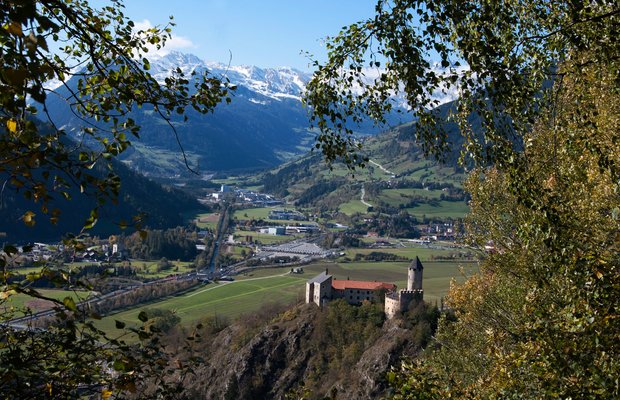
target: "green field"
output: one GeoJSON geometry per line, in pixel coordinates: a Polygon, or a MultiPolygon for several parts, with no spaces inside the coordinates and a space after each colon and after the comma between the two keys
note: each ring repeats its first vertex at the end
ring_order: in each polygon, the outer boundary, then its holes
{"type": "Polygon", "coordinates": [[[194,216],[193,220],[197,227],[201,229],[205,229],[205,228],[209,229],[213,231],[217,228],[217,224],[219,220],[219,214],[215,213],[199,213],[194,216]]]}
{"type": "Polygon", "coordinates": [[[193,266],[193,262],[185,261],[179,261],[169,260],[175,267],[157,272],[157,265],[160,260],[151,260],[147,261],[135,260],[131,260],[131,265],[138,268],[137,275],[140,276],[150,278],[157,278],[164,277],[171,274],[183,274],[194,270],[193,266]]]}
{"type": "Polygon", "coordinates": [[[427,261],[432,260],[436,257],[451,257],[455,258],[473,254],[472,250],[459,248],[451,249],[439,249],[424,247],[398,247],[396,248],[380,248],[374,249],[364,248],[358,249],[350,248],[345,251],[347,257],[353,259],[356,254],[368,254],[372,252],[380,252],[393,254],[413,260],[417,256],[423,261],[427,261]]]}
{"type": "Polygon", "coordinates": [[[40,267],[24,267],[10,268],[8,271],[13,274],[22,274],[26,275],[32,273],[36,273],[41,271],[42,267],[38,266],[40,267]]]}
{"type": "Polygon", "coordinates": [[[449,218],[463,218],[469,211],[469,206],[464,202],[439,201],[437,205],[425,204],[421,204],[415,207],[406,209],[409,214],[420,218],[424,216],[428,217],[449,218]]]}
{"type": "Polygon", "coordinates": [[[397,207],[401,204],[406,204],[415,197],[419,196],[428,199],[439,199],[442,193],[442,190],[431,190],[411,188],[407,189],[383,189],[378,197],[382,201],[392,206],[397,207]]]}
{"type": "MultiPolygon", "coordinates": [[[[26,306],[34,311],[38,311],[51,308],[55,305],[52,302],[46,301],[23,294],[15,294],[8,297],[7,299],[0,301],[0,312],[6,313],[12,309],[17,310],[24,309],[26,306]]],[[[89,296],[91,292],[57,289],[36,289],[43,296],[59,300],[61,300],[67,297],[72,297],[77,302],[81,301],[89,296]]]]}
{"type": "Polygon", "coordinates": [[[252,208],[237,210],[233,215],[234,219],[241,220],[255,219],[257,220],[262,219],[266,221],[271,222],[279,223],[283,225],[289,225],[293,223],[314,224],[310,221],[298,220],[273,220],[268,218],[269,212],[277,209],[281,209],[283,207],[262,207],[260,208],[252,208]]]}
{"type": "MultiPolygon", "coordinates": [[[[390,262],[380,263],[360,262],[358,263],[320,263],[304,266],[305,274],[295,275],[288,275],[289,268],[267,269],[258,269],[243,275],[238,276],[236,281],[228,283],[212,283],[185,294],[111,315],[98,322],[98,326],[109,331],[114,330],[114,320],[120,320],[129,324],[136,324],[138,314],[145,308],[158,308],[174,310],[181,319],[181,324],[192,324],[204,317],[217,314],[234,318],[257,310],[266,304],[275,302],[285,304],[303,301],[306,280],[327,269],[336,279],[373,280],[396,283],[400,289],[406,286],[408,262],[390,262]]],[[[441,297],[445,295],[453,278],[462,282],[465,278],[478,270],[477,263],[435,262],[424,262],[424,278],[425,300],[432,303],[438,302],[441,297]]]]}
{"type": "Polygon", "coordinates": [[[274,208],[266,207],[260,208],[253,208],[243,209],[235,211],[234,218],[241,220],[248,219],[267,219],[268,217],[269,211],[274,210],[274,208]]]}
{"type": "Polygon", "coordinates": [[[174,310],[181,319],[181,323],[190,324],[210,315],[222,315],[234,318],[244,313],[249,313],[258,309],[269,302],[290,303],[301,301],[303,297],[304,282],[307,278],[303,275],[282,276],[282,271],[271,271],[275,276],[248,278],[228,283],[212,283],[191,292],[133,309],[111,315],[98,322],[98,326],[105,330],[110,331],[114,329],[114,320],[119,320],[135,325],[138,320],[137,315],[145,308],[160,308],[174,310]]]}
{"type": "MultiPolygon", "coordinates": [[[[345,203],[342,203],[339,207],[339,211],[349,216],[355,214],[355,213],[366,214],[369,206],[364,205],[359,199],[355,199],[345,203]]],[[[371,204],[373,202],[368,202],[371,204]]]]}

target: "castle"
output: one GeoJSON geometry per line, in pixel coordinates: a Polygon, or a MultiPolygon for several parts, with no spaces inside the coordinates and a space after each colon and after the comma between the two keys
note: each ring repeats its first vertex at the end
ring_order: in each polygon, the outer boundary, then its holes
{"type": "Polygon", "coordinates": [[[358,305],[365,301],[377,302],[380,296],[385,294],[385,313],[388,318],[394,317],[397,313],[406,311],[412,302],[419,302],[423,300],[422,280],[424,267],[418,257],[408,266],[408,274],[407,289],[396,290],[396,286],[392,283],[364,281],[340,280],[333,279],[327,270],[306,282],[306,303],[314,303],[321,306],[333,299],[342,298],[350,304],[358,305]]]}

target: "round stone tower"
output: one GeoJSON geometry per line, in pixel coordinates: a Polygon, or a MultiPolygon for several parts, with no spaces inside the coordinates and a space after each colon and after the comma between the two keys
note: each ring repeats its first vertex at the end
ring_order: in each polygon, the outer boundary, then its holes
{"type": "Polygon", "coordinates": [[[419,258],[416,255],[416,259],[410,264],[408,271],[408,276],[407,291],[417,290],[422,290],[423,270],[423,266],[419,258]]]}

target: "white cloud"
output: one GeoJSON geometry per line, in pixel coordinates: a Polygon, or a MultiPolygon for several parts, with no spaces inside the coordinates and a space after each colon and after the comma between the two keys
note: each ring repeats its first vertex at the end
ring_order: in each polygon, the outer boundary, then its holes
{"type": "MultiPolygon", "coordinates": [[[[166,42],[165,47],[158,49],[154,46],[149,46],[149,53],[158,55],[163,56],[169,53],[174,50],[193,48],[197,47],[191,40],[185,37],[172,34],[171,38],[167,39],[166,42]]],[[[134,29],[137,32],[143,30],[149,29],[153,27],[153,25],[147,18],[142,21],[136,21],[134,29]]]]}

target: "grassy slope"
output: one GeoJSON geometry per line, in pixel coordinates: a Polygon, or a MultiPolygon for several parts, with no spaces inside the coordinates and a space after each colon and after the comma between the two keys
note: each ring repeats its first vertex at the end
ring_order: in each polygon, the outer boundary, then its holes
{"type": "MultiPolygon", "coordinates": [[[[398,129],[366,140],[364,144],[364,150],[371,160],[364,169],[358,169],[352,174],[342,164],[334,163],[330,171],[320,157],[307,157],[296,162],[289,163],[274,169],[272,174],[296,164],[299,171],[304,170],[311,171],[309,176],[299,173],[295,173],[281,177],[289,193],[286,200],[293,203],[310,187],[319,180],[329,180],[346,177],[346,184],[340,186],[331,196],[336,198],[337,209],[344,214],[351,215],[355,213],[366,214],[367,208],[360,200],[361,183],[396,181],[406,180],[428,183],[449,183],[461,188],[464,174],[456,171],[451,167],[426,159],[421,151],[409,141],[402,139],[403,135],[398,129]],[[393,174],[397,174],[396,179],[393,174]]],[[[463,202],[450,202],[438,201],[443,191],[410,188],[396,189],[382,189],[376,196],[366,193],[365,201],[375,206],[382,202],[394,207],[408,203],[416,198],[421,201],[421,205],[406,210],[417,217],[427,216],[432,217],[463,217],[468,211],[468,206],[463,202]],[[426,201],[438,205],[426,204],[426,201]]],[[[266,214],[259,212],[252,214],[247,212],[249,218],[266,218],[266,214]]],[[[331,200],[329,208],[333,208],[335,203],[331,200]]],[[[237,215],[241,219],[245,210],[237,215]]],[[[260,181],[258,176],[253,182],[260,181]]]]}

